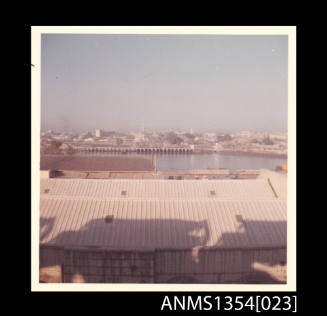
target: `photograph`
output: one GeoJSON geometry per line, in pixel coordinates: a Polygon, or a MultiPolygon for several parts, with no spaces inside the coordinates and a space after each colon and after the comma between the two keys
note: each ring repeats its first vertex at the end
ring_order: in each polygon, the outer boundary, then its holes
{"type": "Polygon", "coordinates": [[[295,218],[295,142],[295,27],[129,27],[40,27],[32,27],[31,75],[32,79],[32,186],[32,285],[78,283],[86,288],[89,284],[122,285],[142,285],[146,290],[148,285],[183,286],[239,286],[295,286],[295,218]]]}

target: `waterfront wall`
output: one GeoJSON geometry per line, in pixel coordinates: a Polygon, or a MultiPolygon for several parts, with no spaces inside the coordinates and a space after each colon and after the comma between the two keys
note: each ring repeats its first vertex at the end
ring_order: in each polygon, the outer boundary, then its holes
{"type": "Polygon", "coordinates": [[[256,179],[260,174],[260,170],[234,170],[234,171],[227,169],[214,169],[210,170],[172,170],[150,171],[97,171],[59,170],[50,172],[50,178],[69,178],[92,179],[173,179],[177,180],[212,179],[228,179],[232,178],[239,179],[256,179]]]}

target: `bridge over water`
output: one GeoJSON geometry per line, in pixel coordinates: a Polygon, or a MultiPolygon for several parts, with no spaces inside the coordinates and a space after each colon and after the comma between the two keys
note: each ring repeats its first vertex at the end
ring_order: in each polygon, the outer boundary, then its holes
{"type": "Polygon", "coordinates": [[[100,152],[98,153],[112,152],[129,153],[127,152],[144,153],[193,153],[194,151],[193,149],[189,148],[179,147],[159,148],[155,147],[137,148],[112,147],[75,147],[75,149],[79,152],[95,153],[100,152]]]}

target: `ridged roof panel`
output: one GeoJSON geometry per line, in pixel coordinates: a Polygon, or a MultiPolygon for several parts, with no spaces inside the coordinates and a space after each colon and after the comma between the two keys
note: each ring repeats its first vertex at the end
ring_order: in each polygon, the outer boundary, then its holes
{"type": "Polygon", "coordinates": [[[191,248],[199,246],[220,247],[227,247],[286,246],[286,201],[276,199],[254,200],[256,201],[245,200],[234,201],[228,200],[149,200],[85,198],[81,197],[42,196],[40,203],[40,243],[80,247],[93,247],[119,249],[176,248],[191,248]],[[105,223],[105,217],[112,214],[113,218],[112,223],[105,223]]]}
{"type": "Polygon", "coordinates": [[[254,180],[145,180],[129,180],[117,179],[113,180],[103,179],[41,179],[41,195],[68,196],[94,197],[99,198],[106,198],[145,199],[196,199],[200,198],[221,199],[254,199],[275,198],[274,194],[266,179],[254,180]]]}

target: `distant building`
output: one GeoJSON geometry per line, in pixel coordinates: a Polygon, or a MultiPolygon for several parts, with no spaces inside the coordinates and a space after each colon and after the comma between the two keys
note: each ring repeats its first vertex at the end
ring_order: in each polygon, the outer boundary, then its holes
{"type": "Polygon", "coordinates": [[[218,151],[223,149],[223,146],[219,143],[215,143],[215,151],[218,151]]]}
{"type": "Polygon", "coordinates": [[[251,137],[252,136],[252,132],[250,131],[241,131],[239,134],[240,136],[245,137],[251,137]]]}
{"type": "Polygon", "coordinates": [[[101,137],[101,130],[99,129],[95,129],[94,135],[96,136],[94,137],[101,137]]]}

